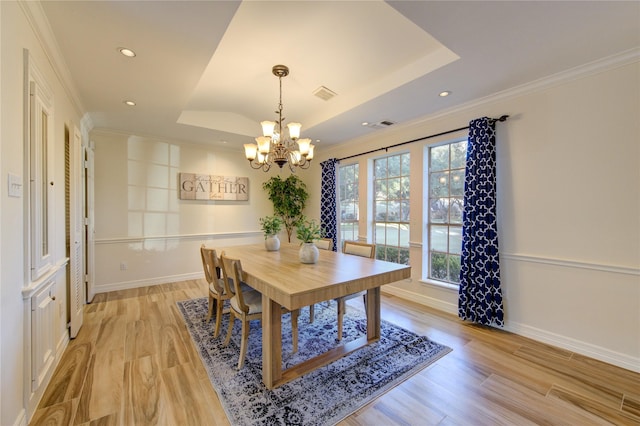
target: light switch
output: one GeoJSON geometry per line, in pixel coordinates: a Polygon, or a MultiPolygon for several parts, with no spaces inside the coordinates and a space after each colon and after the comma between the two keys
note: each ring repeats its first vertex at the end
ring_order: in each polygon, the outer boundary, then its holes
{"type": "Polygon", "coordinates": [[[22,181],[21,177],[10,173],[8,175],[8,194],[10,197],[14,197],[18,198],[22,197],[22,181]]]}

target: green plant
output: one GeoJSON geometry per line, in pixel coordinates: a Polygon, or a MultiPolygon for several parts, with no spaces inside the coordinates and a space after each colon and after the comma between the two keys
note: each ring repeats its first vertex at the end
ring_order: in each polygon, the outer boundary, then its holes
{"type": "Polygon", "coordinates": [[[320,225],[314,220],[309,220],[303,216],[301,220],[297,223],[296,228],[296,235],[299,240],[303,243],[310,243],[317,239],[321,238],[322,234],[320,225]]]}
{"type": "Polygon", "coordinates": [[[265,237],[265,240],[269,236],[278,234],[282,228],[283,222],[278,216],[267,216],[259,219],[261,227],[265,237]]]}
{"type": "Polygon", "coordinates": [[[283,179],[279,176],[273,176],[263,184],[263,189],[267,191],[268,197],[272,202],[274,207],[274,214],[282,219],[284,225],[287,232],[288,240],[290,243],[293,230],[303,217],[303,213],[308,197],[306,186],[302,180],[295,175],[291,175],[287,178],[283,179]]]}

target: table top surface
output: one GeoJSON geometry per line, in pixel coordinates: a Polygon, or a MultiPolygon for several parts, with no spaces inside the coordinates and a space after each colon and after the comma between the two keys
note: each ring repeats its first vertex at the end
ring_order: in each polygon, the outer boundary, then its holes
{"type": "Polygon", "coordinates": [[[319,249],[319,258],[316,264],[304,264],[300,262],[298,253],[300,245],[291,243],[282,243],[279,251],[267,251],[262,243],[245,245],[217,248],[219,256],[224,252],[227,257],[240,260],[246,276],[246,282],[266,296],[289,309],[296,309],[307,305],[377,287],[411,277],[411,266],[319,249]]]}

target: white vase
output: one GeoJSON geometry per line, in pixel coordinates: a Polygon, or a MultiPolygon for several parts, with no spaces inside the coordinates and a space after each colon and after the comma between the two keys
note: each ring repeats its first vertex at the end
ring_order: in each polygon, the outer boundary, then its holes
{"type": "Polygon", "coordinates": [[[270,235],[266,237],[265,242],[265,247],[267,251],[278,251],[280,247],[280,241],[277,235],[270,235]]]}
{"type": "Polygon", "coordinates": [[[317,262],[319,256],[319,252],[317,248],[314,243],[303,243],[300,248],[299,252],[299,256],[301,263],[308,264],[313,264],[317,262]]]}

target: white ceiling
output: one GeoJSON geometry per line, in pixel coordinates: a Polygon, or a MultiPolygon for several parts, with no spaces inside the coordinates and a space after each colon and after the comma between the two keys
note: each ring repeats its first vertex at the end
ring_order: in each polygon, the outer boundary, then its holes
{"type": "Polygon", "coordinates": [[[377,130],[360,123],[387,120],[400,124],[613,55],[640,48],[640,1],[567,1],[462,2],[452,1],[241,1],[45,1],[41,2],[84,109],[89,112],[96,127],[174,139],[239,147],[260,133],[259,120],[274,120],[278,101],[278,79],[271,72],[272,65],[286,64],[292,73],[282,80],[284,115],[289,120],[303,123],[302,135],[318,141],[316,150],[377,130]],[[326,102],[312,93],[322,85],[338,95],[326,102]],[[120,46],[132,48],[138,55],[129,59],[117,53],[120,46]],[[122,101],[132,98],[138,106],[128,107],[122,101]],[[445,89],[453,94],[443,99],[437,95],[445,89]]]}

